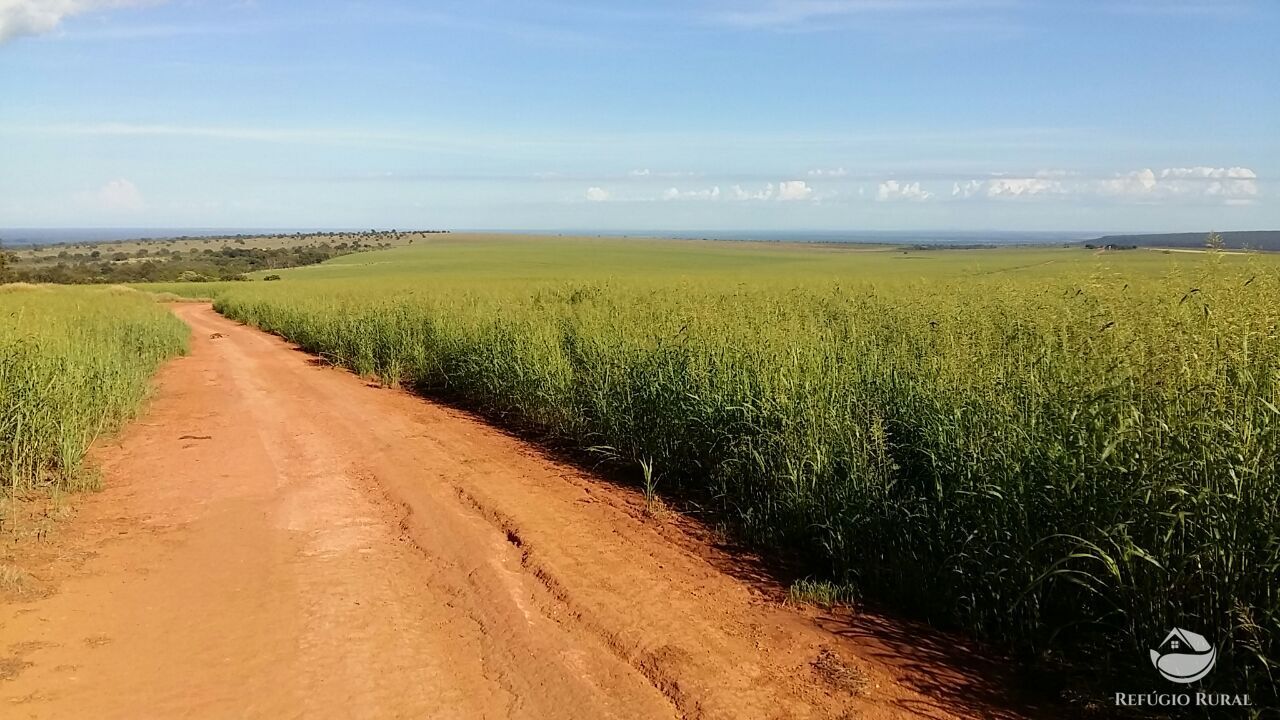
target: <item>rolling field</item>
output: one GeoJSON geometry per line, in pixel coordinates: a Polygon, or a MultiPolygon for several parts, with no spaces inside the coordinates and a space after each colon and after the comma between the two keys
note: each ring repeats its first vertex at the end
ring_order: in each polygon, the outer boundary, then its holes
{"type": "Polygon", "coordinates": [[[1280,450],[1280,267],[1272,256],[1189,255],[1142,251],[1097,254],[1078,249],[910,252],[736,244],[451,237],[416,246],[281,272],[281,283],[238,283],[222,289],[215,307],[226,315],[275,332],[358,372],[463,403],[505,423],[585,450],[631,470],[648,491],[678,497],[751,544],[790,561],[812,587],[900,608],[1045,658],[1085,659],[1100,672],[1138,664],[1170,626],[1212,628],[1223,652],[1220,666],[1248,673],[1254,694],[1269,695],[1280,622],[1277,454],[1280,450]]]}
{"type": "Polygon", "coordinates": [[[149,377],[161,361],[185,351],[188,328],[145,294],[119,287],[75,288],[40,286],[0,285],[0,480],[5,494],[13,495],[44,487],[76,488],[89,482],[80,473],[85,452],[94,439],[132,414],[147,392],[149,377]]]}

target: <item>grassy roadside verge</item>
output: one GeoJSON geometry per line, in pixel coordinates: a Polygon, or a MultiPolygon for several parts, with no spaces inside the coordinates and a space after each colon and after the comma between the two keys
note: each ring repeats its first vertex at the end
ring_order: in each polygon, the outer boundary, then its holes
{"type": "Polygon", "coordinates": [[[163,360],[186,351],[188,331],[185,325],[147,295],[121,287],[56,287],[15,284],[0,286],[0,480],[4,494],[13,497],[49,489],[60,490],[78,489],[88,482],[82,467],[86,451],[97,436],[113,430],[136,410],[147,393],[150,376],[163,360]]]}

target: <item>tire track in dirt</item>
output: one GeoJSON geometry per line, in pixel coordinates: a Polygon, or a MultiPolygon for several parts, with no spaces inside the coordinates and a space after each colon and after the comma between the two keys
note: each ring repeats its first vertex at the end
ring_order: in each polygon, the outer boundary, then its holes
{"type": "Polygon", "coordinates": [[[707,546],[677,516],[650,518],[639,495],[547,458],[534,448],[462,413],[318,364],[285,342],[220,317],[208,305],[181,304],[174,309],[193,329],[193,353],[162,368],[153,400],[143,418],[94,452],[108,489],[81,499],[77,516],[28,563],[30,572],[59,592],[0,606],[0,667],[0,715],[17,717],[172,718],[898,718],[1013,717],[992,666],[961,666],[940,649],[955,641],[873,616],[826,614],[783,606],[769,581],[725,571],[735,561],[707,546]]]}

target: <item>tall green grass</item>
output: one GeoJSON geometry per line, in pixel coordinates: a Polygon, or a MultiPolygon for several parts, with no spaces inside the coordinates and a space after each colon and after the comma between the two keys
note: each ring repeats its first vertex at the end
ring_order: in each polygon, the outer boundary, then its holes
{"type": "Polygon", "coordinates": [[[184,324],[144,294],[122,288],[70,288],[5,284],[0,287],[0,479],[6,494],[22,494],[42,487],[73,488],[81,484],[82,461],[91,442],[134,412],[146,392],[150,375],[162,360],[185,351],[188,331],[184,324]]]}
{"type": "Polygon", "coordinates": [[[286,275],[284,282],[231,288],[216,303],[222,313],[281,335],[360,372],[454,398],[499,419],[649,469],[652,483],[707,510],[756,546],[791,559],[809,576],[1043,658],[1081,659],[1102,672],[1134,670],[1171,626],[1192,628],[1213,637],[1222,651],[1215,687],[1274,700],[1280,628],[1280,477],[1280,276],[1275,258],[1092,256],[1079,250],[930,255],[913,265],[888,254],[798,257],[791,249],[744,260],[743,250],[727,250],[723,271],[711,258],[662,247],[600,253],[669,253],[666,270],[649,262],[601,264],[583,260],[578,246],[494,247],[481,243],[404,252],[398,268],[319,267],[286,275]]]}

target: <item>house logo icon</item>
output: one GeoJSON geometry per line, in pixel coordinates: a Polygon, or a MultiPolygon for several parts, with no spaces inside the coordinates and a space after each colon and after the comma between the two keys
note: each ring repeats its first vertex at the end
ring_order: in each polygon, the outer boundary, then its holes
{"type": "Polygon", "coordinates": [[[1184,684],[1195,682],[1206,676],[1214,667],[1216,660],[1216,648],[1203,636],[1184,629],[1173,628],[1156,649],[1150,651],[1150,657],[1154,666],[1164,678],[1172,682],[1184,684]]]}

